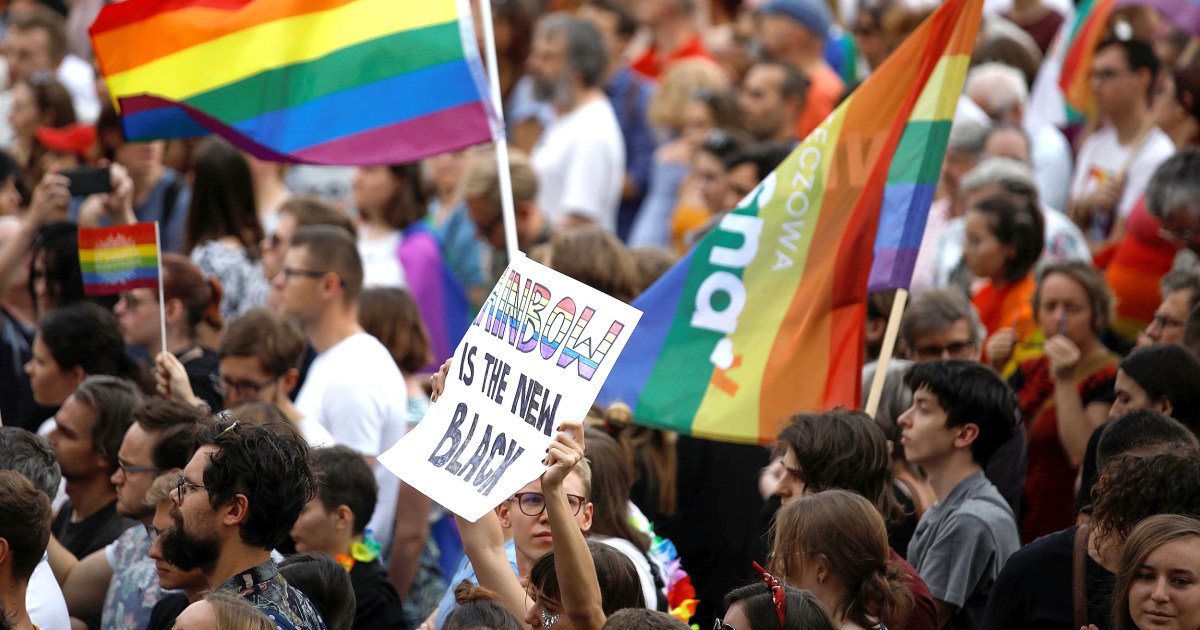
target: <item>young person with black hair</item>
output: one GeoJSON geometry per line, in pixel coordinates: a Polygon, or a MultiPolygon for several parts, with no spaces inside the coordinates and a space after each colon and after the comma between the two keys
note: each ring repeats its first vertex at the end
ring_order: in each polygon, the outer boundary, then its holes
{"type": "Polygon", "coordinates": [[[718,630],[834,630],[838,627],[820,600],[811,592],[781,582],[763,571],[763,581],[736,588],[726,595],[723,602],[726,609],[724,616],[714,627],[718,630]]]}
{"type": "Polygon", "coordinates": [[[201,569],[213,587],[241,595],[273,618],[284,630],[326,630],[326,625],[310,600],[280,575],[269,554],[283,542],[305,504],[315,496],[317,482],[304,441],[283,427],[266,428],[235,421],[206,426],[198,434],[196,451],[180,475],[173,499],[176,503],[175,526],[161,537],[162,553],[167,561],[184,570],[201,569]]]}
{"type": "MultiPolygon", "coordinates": [[[[356,627],[359,605],[351,575],[347,573],[344,565],[326,553],[309,552],[293,554],[278,564],[281,575],[310,599],[319,611],[329,630],[351,630],[356,627]]],[[[402,618],[398,624],[380,626],[399,630],[406,630],[402,618]]]]}
{"type": "Polygon", "coordinates": [[[365,529],[375,508],[378,486],[370,469],[358,453],[345,446],[333,446],[314,450],[312,454],[313,467],[318,476],[317,496],[305,505],[290,532],[298,552],[319,552],[334,557],[350,576],[356,602],[353,629],[358,630],[373,628],[401,628],[407,626],[399,597],[390,582],[379,558],[380,546],[365,529]]]}
{"type": "Polygon", "coordinates": [[[909,547],[909,559],[929,587],[937,605],[939,625],[954,628],[973,628],[979,626],[992,586],[1006,560],[1020,545],[1014,516],[1010,507],[982,472],[997,449],[1011,437],[1016,421],[1016,398],[995,372],[979,363],[959,360],[946,360],[917,364],[909,375],[908,384],[913,390],[913,406],[898,419],[908,460],[923,467],[939,500],[921,518],[909,547]]]}

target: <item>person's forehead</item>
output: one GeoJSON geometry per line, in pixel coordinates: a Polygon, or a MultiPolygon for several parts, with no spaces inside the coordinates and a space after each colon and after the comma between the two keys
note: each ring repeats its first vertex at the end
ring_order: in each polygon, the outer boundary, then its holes
{"type": "Polygon", "coordinates": [[[131,464],[138,465],[130,458],[138,458],[149,457],[151,441],[149,434],[136,422],[131,424],[124,437],[118,452],[120,458],[131,464]]]}
{"type": "Polygon", "coordinates": [[[214,445],[204,445],[199,448],[188,463],[184,470],[189,481],[195,483],[201,483],[201,475],[209,467],[211,458],[219,449],[214,445]]]}
{"type": "Polygon", "coordinates": [[[1119,68],[1128,66],[1123,50],[1116,46],[1110,46],[1096,52],[1093,63],[1094,67],[1101,68],[1099,67],[1119,68]]]}
{"type": "Polygon", "coordinates": [[[267,376],[268,374],[264,368],[260,357],[252,355],[253,356],[227,356],[219,360],[219,373],[227,377],[267,376]]]}

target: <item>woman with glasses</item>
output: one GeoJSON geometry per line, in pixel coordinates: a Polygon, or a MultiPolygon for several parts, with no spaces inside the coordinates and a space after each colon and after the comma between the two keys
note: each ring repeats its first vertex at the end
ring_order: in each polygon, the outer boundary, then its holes
{"type": "Polygon", "coordinates": [[[1080,262],[1055,262],[1042,269],[1033,298],[1033,307],[1045,341],[1044,356],[1020,363],[1008,382],[1018,396],[1020,416],[1028,434],[1028,451],[1020,523],[1022,542],[1027,543],[1039,537],[1071,526],[1077,520],[1072,509],[1076,477],[1091,434],[1109,415],[1119,357],[1105,347],[1099,337],[1111,322],[1112,296],[1100,273],[1093,266],[1080,262]]]}
{"type": "Polygon", "coordinates": [[[728,593],[723,600],[726,610],[724,617],[716,620],[712,630],[835,630],[837,627],[822,603],[813,593],[782,582],[763,571],[763,581],[737,588],[728,593]]]}
{"type": "Polygon", "coordinates": [[[965,215],[963,255],[964,264],[982,285],[971,299],[990,337],[986,345],[984,360],[1000,373],[1011,372],[1021,349],[1036,336],[1037,328],[1030,300],[1036,286],[1033,269],[1042,253],[1044,238],[1044,221],[1040,209],[1028,199],[1014,196],[995,196],[981,201],[968,208],[965,215]]]}
{"type": "Polygon", "coordinates": [[[150,357],[155,358],[166,349],[182,364],[194,394],[214,410],[223,408],[223,400],[214,388],[213,377],[218,372],[218,355],[199,341],[198,328],[203,325],[217,332],[225,325],[219,309],[222,291],[219,281],[214,277],[206,278],[200,268],[186,258],[177,254],[163,253],[162,258],[162,285],[165,302],[160,311],[158,290],[149,288],[140,288],[124,292],[114,309],[125,344],[144,348],[150,357]],[[162,327],[165,323],[167,348],[163,348],[162,327]]]}
{"type": "Polygon", "coordinates": [[[791,501],[778,512],[773,532],[774,544],[771,554],[771,570],[782,579],[811,591],[822,602],[837,626],[844,630],[898,628],[913,606],[913,594],[904,583],[898,564],[890,559],[886,526],[877,509],[861,495],[843,490],[828,490],[791,501]]]}

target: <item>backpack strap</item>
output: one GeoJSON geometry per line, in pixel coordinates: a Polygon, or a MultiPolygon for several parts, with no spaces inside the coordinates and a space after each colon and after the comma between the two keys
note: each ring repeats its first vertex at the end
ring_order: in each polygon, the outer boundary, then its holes
{"type": "Polygon", "coordinates": [[[1091,524],[1082,524],[1077,527],[1074,537],[1073,554],[1073,586],[1072,593],[1073,605],[1074,627],[1082,627],[1087,625],[1086,584],[1086,574],[1087,544],[1091,527],[1091,524]]]}

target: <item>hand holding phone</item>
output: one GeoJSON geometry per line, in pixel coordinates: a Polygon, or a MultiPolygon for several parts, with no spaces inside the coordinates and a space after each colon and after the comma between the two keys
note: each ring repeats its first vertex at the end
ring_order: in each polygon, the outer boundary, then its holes
{"type": "Polygon", "coordinates": [[[109,168],[84,166],[79,168],[63,171],[59,173],[69,179],[69,191],[72,197],[83,197],[94,194],[112,192],[111,174],[109,168]]]}

